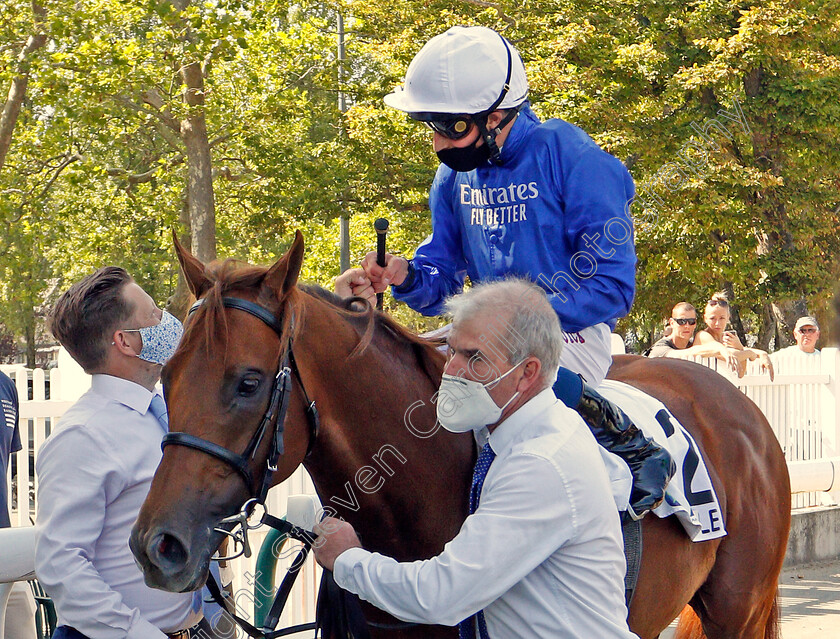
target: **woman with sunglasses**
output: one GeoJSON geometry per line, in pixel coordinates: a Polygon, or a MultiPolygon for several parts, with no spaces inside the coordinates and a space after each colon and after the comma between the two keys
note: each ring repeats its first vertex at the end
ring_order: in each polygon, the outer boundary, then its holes
{"type": "Polygon", "coordinates": [[[728,296],[723,292],[718,292],[713,295],[707,303],[704,312],[705,329],[698,331],[696,338],[696,344],[708,346],[721,345],[730,350],[737,360],[737,365],[732,367],[739,377],[744,377],[747,361],[758,360],[762,371],[768,371],[771,381],[775,378],[773,365],[767,352],[757,348],[748,348],[743,345],[735,332],[726,330],[731,314],[728,296]]]}
{"type": "Polygon", "coordinates": [[[707,327],[698,332],[697,337],[698,343],[704,344],[714,342],[720,343],[738,350],[743,350],[744,346],[734,331],[725,331],[731,316],[728,297],[725,292],[719,292],[712,295],[706,305],[704,312],[704,320],[707,327]]]}

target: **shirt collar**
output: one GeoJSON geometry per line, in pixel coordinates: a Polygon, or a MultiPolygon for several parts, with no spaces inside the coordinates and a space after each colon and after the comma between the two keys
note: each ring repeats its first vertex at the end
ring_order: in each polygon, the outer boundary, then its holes
{"type": "Polygon", "coordinates": [[[91,382],[91,387],[94,392],[116,402],[120,403],[137,412],[144,415],[148,412],[154,394],[161,394],[158,389],[153,392],[135,382],[126,379],[105,374],[93,374],[91,382]]]}
{"type": "Polygon", "coordinates": [[[526,428],[533,423],[535,417],[548,409],[558,401],[551,387],[548,387],[529,400],[508,417],[491,434],[486,427],[476,431],[475,437],[480,447],[489,441],[494,452],[498,455],[506,453],[516,442],[519,434],[526,428]]]}

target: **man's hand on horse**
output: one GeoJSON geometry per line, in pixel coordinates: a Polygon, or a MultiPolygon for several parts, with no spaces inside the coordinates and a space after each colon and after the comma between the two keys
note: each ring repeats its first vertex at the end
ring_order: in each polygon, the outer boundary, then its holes
{"type": "Polygon", "coordinates": [[[376,293],[380,293],[385,291],[391,284],[398,286],[404,282],[408,274],[408,260],[402,257],[396,256],[386,253],[385,256],[386,266],[382,267],[377,264],[377,253],[374,251],[368,253],[362,261],[361,266],[371,282],[376,293]]]}
{"type": "Polygon", "coordinates": [[[375,305],[376,301],[376,296],[370,280],[363,269],[358,267],[346,270],[335,279],[334,284],[334,290],[336,294],[343,298],[354,296],[366,299],[371,305],[375,305]]]}
{"type": "Polygon", "coordinates": [[[348,549],[357,547],[361,548],[361,544],[352,525],[342,520],[331,517],[327,517],[314,527],[314,531],[318,536],[312,546],[316,561],[325,569],[332,571],[337,557],[348,549]]]}

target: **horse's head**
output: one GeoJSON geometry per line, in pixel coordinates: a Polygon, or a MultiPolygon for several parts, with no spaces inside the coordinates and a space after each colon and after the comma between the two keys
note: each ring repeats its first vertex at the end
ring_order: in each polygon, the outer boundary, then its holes
{"type": "MultiPolygon", "coordinates": [[[[303,239],[299,232],[290,250],[270,268],[217,263],[206,267],[175,241],[177,255],[191,291],[200,302],[186,324],[186,330],[178,350],[162,372],[169,413],[170,434],[164,454],[130,537],[130,548],[144,571],[146,584],[175,592],[196,589],[205,580],[210,557],[225,536],[214,529],[222,518],[235,514],[249,498],[258,493],[265,475],[276,419],[270,416],[264,435],[256,434],[277,394],[274,381],[291,344],[299,294],[295,288],[303,256],[303,239]],[[230,305],[230,299],[243,300],[256,314],[230,305]],[[260,308],[268,312],[261,320],[260,308]]],[[[283,441],[285,449],[277,464],[276,479],[286,478],[301,463],[311,439],[303,415],[303,401],[293,395],[283,441]]]]}

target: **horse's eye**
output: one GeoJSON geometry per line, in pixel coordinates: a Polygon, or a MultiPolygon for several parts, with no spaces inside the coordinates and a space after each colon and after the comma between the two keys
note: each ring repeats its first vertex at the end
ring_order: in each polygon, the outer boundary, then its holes
{"type": "Polygon", "coordinates": [[[252,377],[241,379],[236,392],[241,396],[250,396],[256,393],[260,385],[260,381],[252,377]]]}

